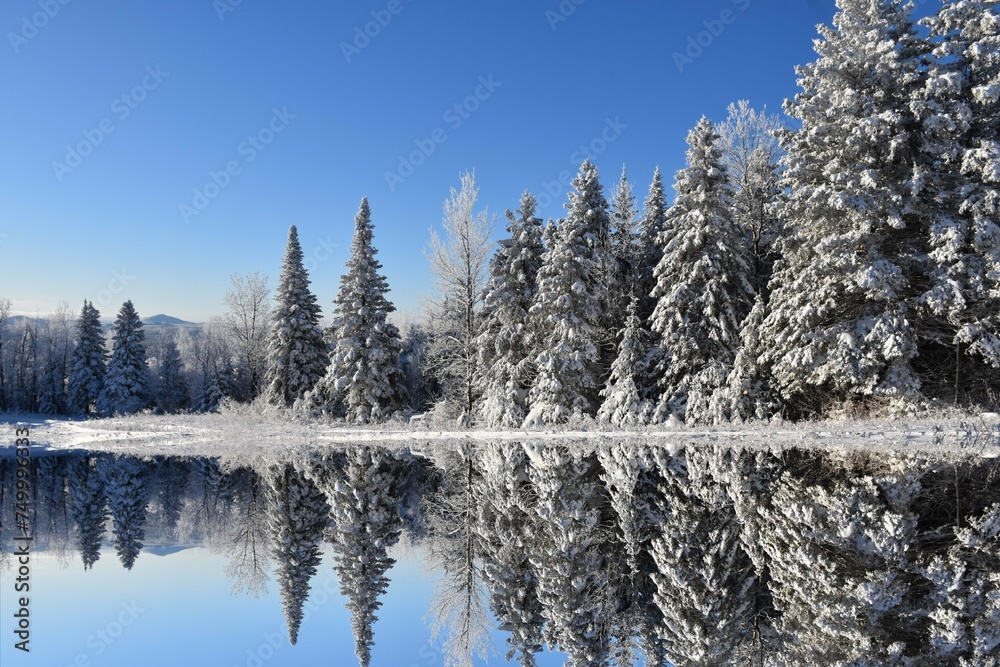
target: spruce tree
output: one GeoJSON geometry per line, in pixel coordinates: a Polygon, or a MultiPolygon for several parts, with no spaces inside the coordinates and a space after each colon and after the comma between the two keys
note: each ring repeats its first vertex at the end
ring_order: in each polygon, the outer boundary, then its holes
{"type": "Polygon", "coordinates": [[[667,233],[668,227],[667,213],[668,209],[660,170],[657,166],[643,207],[643,213],[639,223],[633,255],[635,259],[634,274],[635,292],[639,298],[637,314],[641,321],[646,323],[652,315],[656,302],[653,293],[656,286],[655,268],[661,260],[666,239],[660,237],[667,233]]]}
{"type": "Polygon", "coordinates": [[[606,370],[601,365],[601,346],[610,344],[605,327],[608,293],[604,278],[609,257],[605,249],[610,224],[607,205],[595,166],[586,160],[573,182],[574,190],[569,194],[568,215],[558,224],[553,245],[546,250],[538,279],[538,289],[530,313],[541,338],[540,352],[535,360],[539,370],[528,398],[533,409],[546,423],[561,423],[574,414],[594,414],[598,404],[598,391],[606,370]]]}
{"type": "Polygon", "coordinates": [[[304,604],[308,598],[311,580],[321,560],[321,546],[328,521],[329,509],[326,498],[313,482],[289,463],[269,470],[266,476],[269,486],[268,519],[272,540],[272,556],[277,568],[276,573],[290,644],[296,644],[303,615],[304,604]]]}
{"type": "Polygon", "coordinates": [[[660,397],[655,416],[656,421],[665,421],[672,413],[693,422],[707,420],[707,399],[726,379],[738,349],[740,328],[753,300],[746,251],[732,217],[732,190],[716,144],[717,136],[710,121],[703,117],[688,136],[687,166],[677,174],[677,198],[667,215],[671,235],[660,234],[663,256],[655,271],[657,283],[653,294],[658,300],[651,319],[651,328],[660,338],[660,397]]]}
{"type": "Polygon", "coordinates": [[[291,406],[313,388],[326,369],[327,349],[320,323],[321,309],[309,287],[310,283],[308,273],[303,264],[303,254],[300,246],[296,227],[292,225],[289,229],[287,244],[278,286],[275,296],[276,304],[268,346],[265,396],[268,403],[281,406],[291,406]]]}
{"type": "Polygon", "coordinates": [[[71,361],[71,371],[69,379],[69,394],[70,408],[77,412],[89,414],[94,406],[103,386],[106,369],[107,352],[105,347],[104,336],[99,318],[100,314],[91,302],[85,301],[77,327],[77,338],[71,361]]]}
{"type": "Polygon", "coordinates": [[[617,426],[634,425],[648,420],[651,415],[650,403],[655,389],[655,380],[651,366],[651,357],[654,346],[652,335],[645,327],[637,314],[639,300],[634,294],[628,305],[625,327],[622,332],[617,356],[611,367],[609,379],[600,393],[604,399],[598,412],[598,419],[617,426]]]}
{"type": "Polygon", "coordinates": [[[94,457],[81,457],[70,463],[70,473],[67,480],[70,497],[70,508],[75,527],[76,541],[85,570],[90,569],[99,558],[105,530],[105,524],[108,514],[103,484],[96,468],[94,457]]]}
{"type": "Polygon", "coordinates": [[[535,372],[533,354],[538,345],[529,311],[537,290],[537,279],[544,251],[542,220],[535,216],[536,200],[527,190],[522,196],[517,214],[507,211],[509,237],[500,241],[498,250],[490,261],[490,278],[485,291],[481,333],[478,342],[482,377],[480,413],[487,426],[506,428],[521,426],[527,412],[527,394],[535,372]]]}
{"type": "Polygon", "coordinates": [[[787,231],[781,246],[782,257],[772,281],[771,308],[760,333],[769,345],[763,360],[770,366],[784,398],[798,403],[802,412],[822,411],[853,401],[899,409],[920,400],[920,384],[912,365],[917,352],[913,310],[914,282],[919,270],[921,212],[914,202],[914,168],[918,129],[911,107],[914,91],[922,85],[922,62],[927,46],[915,35],[909,8],[899,0],[839,0],[833,27],[820,26],[821,38],[814,43],[819,59],[798,69],[801,92],[784,106],[787,114],[802,123],[799,129],[782,133],[787,200],[781,209],[787,231]]]}
{"type": "Polygon", "coordinates": [[[189,397],[189,391],[180,354],[173,336],[169,337],[161,343],[156,378],[156,404],[159,410],[169,413],[180,411],[188,407],[189,397]]]}
{"type": "Polygon", "coordinates": [[[147,507],[150,495],[149,483],[150,467],[147,462],[134,457],[121,455],[111,455],[97,459],[96,471],[105,495],[109,512],[112,519],[114,543],[115,549],[122,564],[126,569],[131,570],[144,544],[147,515],[147,507]]]}
{"type": "Polygon", "coordinates": [[[400,363],[402,344],[397,328],[387,321],[387,316],[396,309],[385,296],[389,289],[385,276],[378,274],[383,265],[376,259],[377,251],[372,244],[374,228],[367,199],[363,197],[355,221],[355,227],[347,273],[342,276],[335,304],[334,324],[328,333],[333,345],[326,374],[310,395],[309,402],[321,409],[333,412],[344,411],[347,421],[357,423],[382,422],[403,407],[405,398],[405,380],[400,363]]]}
{"type": "Polygon", "coordinates": [[[142,322],[131,301],[124,302],[113,326],[113,345],[102,389],[95,403],[96,410],[105,415],[125,415],[137,412],[147,407],[150,403],[150,375],[146,360],[145,335],[142,322]]]}

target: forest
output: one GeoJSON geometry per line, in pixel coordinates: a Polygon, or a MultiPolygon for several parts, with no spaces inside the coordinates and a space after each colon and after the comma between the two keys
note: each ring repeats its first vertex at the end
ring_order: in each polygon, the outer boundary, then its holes
{"type": "Polygon", "coordinates": [[[475,176],[466,172],[446,200],[440,234],[433,231],[425,252],[437,286],[421,317],[397,320],[377,255],[372,212],[364,197],[357,212],[349,260],[326,324],[310,284],[295,226],[291,226],[274,299],[262,275],[234,276],[224,315],[201,326],[148,340],[133,302],[124,303],[108,331],[92,301],[77,316],[66,306],[47,318],[11,317],[9,300],[0,298],[0,410],[91,415],[216,410],[224,401],[258,402],[363,425],[416,415],[491,428],[596,422],[620,426],[669,423],[716,424],[757,420],[913,415],[952,410],[996,410],[1000,404],[1000,23],[995,1],[952,0],[916,24],[910,7],[896,0],[841,0],[832,26],[821,26],[814,61],[797,69],[800,92],[784,106],[785,120],[736,102],[721,123],[702,118],[687,135],[686,166],[676,174],[671,204],[658,168],[640,208],[626,170],[607,196],[595,164],[584,161],[569,191],[565,217],[547,223],[536,216],[536,199],[525,191],[516,210],[506,212],[506,236],[493,244],[493,219],[478,208],[475,176]]]}

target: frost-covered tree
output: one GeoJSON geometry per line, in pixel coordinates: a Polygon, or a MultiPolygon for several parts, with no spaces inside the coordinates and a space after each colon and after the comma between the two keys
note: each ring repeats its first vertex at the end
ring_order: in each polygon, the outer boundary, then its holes
{"type": "Polygon", "coordinates": [[[432,340],[430,364],[444,392],[444,398],[450,406],[471,419],[474,413],[479,366],[477,343],[481,327],[480,311],[488,276],[493,220],[485,210],[477,212],[475,208],[479,192],[473,172],[465,172],[460,177],[460,190],[453,189],[445,202],[442,224],[443,237],[432,228],[425,254],[431,266],[437,294],[429,303],[431,323],[437,328],[432,340]]]}
{"type": "Polygon", "coordinates": [[[403,407],[405,399],[405,382],[400,363],[402,344],[398,329],[387,321],[387,316],[396,309],[386,297],[389,288],[386,278],[379,273],[383,265],[376,259],[377,250],[373,246],[373,227],[367,198],[363,198],[356,218],[347,273],[342,276],[336,301],[334,321],[328,336],[332,344],[327,371],[307,400],[322,410],[344,413],[349,422],[360,423],[381,422],[403,407]]]}
{"type": "Polygon", "coordinates": [[[611,367],[610,376],[600,394],[604,399],[598,412],[598,419],[617,426],[634,425],[648,420],[651,414],[651,400],[655,400],[655,379],[651,362],[654,346],[652,334],[647,330],[637,314],[639,299],[634,294],[628,305],[627,316],[616,358],[611,367]]]}
{"type": "Polygon", "coordinates": [[[158,409],[168,413],[176,412],[187,408],[189,400],[189,390],[186,376],[178,347],[173,336],[168,336],[160,342],[157,361],[155,386],[156,392],[155,402],[158,409]]]}
{"type": "Polygon", "coordinates": [[[265,384],[265,396],[269,403],[281,406],[291,406],[313,387],[325,372],[328,354],[320,322],[321,309],[309,287],[310,283],[307,270],[303,264],[303,256],[296,227],[292,225],[289,229],[287,245],[275,298],[276,303],[268,344],[265,384]]]}
{"type": "Polygon", "coordinates": [[[383,449],[358,445],[345,452],[346,461],[337,465],[325,464],[326,472],[320,484],[327,494],[331,508],[331,522],[327,538],[331,546],[342,594],[347,598],[346,605],[350,613],[356,652],[361,667],[369,667],[374,640],[373,626],[377,619],[376,613],[389,584],[388,571],[396,562],[386,553],[399,539],[402,527],[400,508],[403,501],[405,471],[402,462],[383,449]]]}
{"type": "Polygon", "coordinates": [[[96,410],[105,415],[124,415],[137,412],[148,406],[150,402],[151,377],[146,359],[145,336],[142,322],[131,301],[124,302],[113,326],[113,339],[112,350],[102,388],[95,403],[96,410]]]}
{"type": "Polygon", "coordinates": [[[733,216],[747,247],[751,266],[750,281],[756,293],[765,292],[777,253],[776,245],[781,235],[780,219],[777,215],[776,208],[781,190],[779,164],[782,153],[777,135],[782,126],[779,116],[754,110],[746,100],[741,100],[727,107],[727,120],[717,126],[719,136],[718,143],[733,191],[733,216]]]}
{"type": "Polygon", "coordinates": [[[578,449],[545,445],[535,450],[529,474],[537,495],[537,544],[532,556],[532,565],[538,576],[538,596],[549,622],[545,629],[545,638],[550,647],[557,646],[568,655],[567,666],[576,667],[605,664],[610,650],[609,627],[616,608],[614,592],[608,590],[609,577],[607,555],[601,547],[606,538],[602,521],[602,494],[597,470],[592,457],[578,449]]]}
{"type": "Polygon", "coordinates": [[[44,352],[40,361],[42,365],[39,392],[39,411],[46,414],[65,414],[69,409],[67,380],[70,374],[72,349],[71,316],[68,303],[61,301],[55,313],[46,318],[44,352]]]}
{"type": "Polygon", "coordinates": [[[125,568],[131,570],[142,548],[145,538],[145,529],[147,518],[147,507],[150,495],[149,481],[150,467],[147,462],[135,457],[120,455],[110,455],[96,459],[96,471],[102,486],[112,520],[114,545],[119,558],[125,568]]]}
{"type": "MultiPolygon", "coordinates": [[[[613,191],[608,211],[609,221],[609,229],[604,251],[605,259],[605,276],[603,280],[608,294],[608,311],[605,315],[605,323],[610,341],[616,341],[625,325],[628,298],[634,287],[634,272],[636,265],[637,210],[632,185],[628,179],[626,169],[623,164],[621,176],[613,191]]],[[[607,364],[614,355],[615,349],[614,345],[603,347],[603,352],[611,357],[607,360],[607,364]]]]}
{"type": "Polygon", "coordinates": [[[99,319],[100,313],[91,302],[85,301],[78,321],[76,343],[72,353],[69,383],[69,403],[72,410],[86,414],[91,411],[102,389],[106,370],[107,351],[105,347],[103,330],[99,319]]]}
{"type": "Polygon", "coordinates": [[[649,322],[657,301],[653,295],[656,284],[655,269],[662,258],[663,250],[662,239],[668,230],[667,204],[660,170],[657,166],[646,198],[643,205],[643,210],[635,239],[634,255],[635,259],[634,275],[635,292],[640,298],[638,314],[642,322],[649,322]]]}
{"type": "Polygon", "coordinates": [[[815,48],[820,58],[798,70],[801,92],[784,106],[787,114],[802,123],[799,129],[782,133],[787,201],[781,207],[787,233],[781,245],[782,258],[772,280],[771,309],[760,334],[769,342],[765,357],[786,399],[797,401],[803,412],[822,411],[843,402],[856,401],[899,409],[920,399],[920,383],[911,364],[917,352],[913,305],[915,272],[919,269],[921,211],[915,205],[914,161],[919,129],[911,107],[914,92],[922,83],[922,60],[927,47],[915,34],[909,7],[898,0],[839,0],[833,27],[822,26],[815,48]]]}
{"type": "Polygon", "coordinates": [[[105,524],[108,514],[103,484],[96,468],[94,457],[82,457],[73,461],[69,466],[68,485],[70,497],[70,508],[75,527],[76,541],[85,570],[92,568],[94,563],[100,558],[100,551],[105,531],[105,524]]]}
{"type": "Polygon", "coordinates": [[[718,137],[711,122],[703,117],[688,136],[687,166],[678,173],[676,183],[677,198],[668,213],[669,234],[661,234],[660,241],[664,254],[655,271],[657,283],[653,294],[658,300],[649,325],[660,340],[659,384],[661,394],[654,419],[661,422],[674,414],[693,422],[708,420],[707,400],[726,379],[738,349],[740,327],[751,306],[753,295],[746,252],[732,217],[732,190],[716,142],[718,137]]]}
{"type": "Polygon", "coordinates": [[[520,426],[527,413],[527,394],[535,374],[534,353],[538,346],[529,311],[537,290],[537,278],[544,252],[542,220],[535,216],[536,200],[527,190],[522,196],[516,214],[506,211],[508,238],[502,240],[490,263],[490,277],[485,289],[481,331],[477,344],[480,356],[481,390],[480,415],[488,426],[507,428],[520,426]]]}
{"type": "Polygon", "coordinates": [[[231,286],[226,292],[224,298],[227,309],[224,318],[228,335],[233,341],[246,381],[241,393],[248,401],[254,398],[261,392],[265,371],[267,354],[269,329],[271,322],[270,291],[267,286],[267,276],[254,272],[244,276],[232,275],[231,286]]]}
{"type": "Polygon", "coordinates": [[[303,615],[303,606],[309,595],[310,581],[321,561],[321,546],[329,515],[329,507],[325,496],[312,481],[289,463],[271,468],[265,476],[269,487],[268,518],[272,540],[272,556],[276,566],[276,579],[279,586],[290,644],[296,644],[303,615]]]}
{"type": "Polygon", "coordinates": [[[601,345],[610,344],[604,324],[608,298],[607,286],[604,282],[605,268],[610,259],[605,250],[610,224],[607,205],[596,167],[586,160],[573,182],[573,190],[569,195],[568,214],[558,225],[552,245],[547,247],[538,276],[538,289],[530,313],[540,336],[540,352],[535,360],[539,372],[528,396],[531,408],[546,423],[561,423],[574,414],[594,414],[598,405],[598,391],[606,373],[601,364],[601,345]]]}
{"type": "Polygon", "coordinates": [[[923,128],[921,178],[925,185],[920,206],[928,215],[927,242],[929,246],[928,281],[920,300],[927,314],[919,324],[921,367],[929,390],[953,400],[981,400],[1000,379],[1000,285],[1000,93],[1000,69],[1000,13],[994,0],[956,0],[943,3],[937,14],[924,20],[931,32],[935,57],[929,61],[925,87],[916,95],[923,128]]]}
{"type": "Polygon", "coordinates": [[[768,311],[767,304],[759,293],[749,314],[744,321],[740,333],[740,346],[735,358],[732,369],[724,385],[716,390],[710,399],[709,415],[713,421],[728,421],[767,420],[782,412],[782,402],[768,367],[759,361],[769,343],[761,337],[761,328],[768,311]]]}

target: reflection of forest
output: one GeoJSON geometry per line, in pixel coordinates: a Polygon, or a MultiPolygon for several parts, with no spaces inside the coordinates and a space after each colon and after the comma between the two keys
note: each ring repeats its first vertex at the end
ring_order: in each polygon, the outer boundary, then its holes
{"type": "MultiPolygon", "coordinates": [[[[494,622],[507,634],[507,659],[529,666],[544,645],[566,652],[569,665],[631,665],[643,654],[647,665],[724,665],[997,664],[1000,659],[1000,463],[990,459],[787,450],[780,453],[707,446],[674,453],[665,448],[616,445],[593,449],[504,443],[433,451],[429,454],[367,446],[314,452],[289,461],[225,468],[212,459],[80,454],[38,457],[31,462],[35,547],[93,565],[109,542],[124,567],[131,568],[145,545],[204,545],[225,552],[234,593],[260,596],[273,572],[293,644],[302,630],[303,606],[324,553],[329,554],[348,605],[359,661],[367,666],[375,640],[373,629],[394,561],[387,552],[402,538],[412,541],[443,576],[433,606],[433,631],[442,633],[454,665],[486,650],[494,622]]],[[[0,458],[0,545],[9,549],[14,528],[15,461],[0,458]]]]}

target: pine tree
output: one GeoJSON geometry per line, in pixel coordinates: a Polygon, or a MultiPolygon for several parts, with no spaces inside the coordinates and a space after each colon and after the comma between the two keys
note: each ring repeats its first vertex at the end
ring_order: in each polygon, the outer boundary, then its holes
{"type": "Polygon", "coordinates": [[[320,323],[321,310],[309,288],[308,272],[303,265],[303,254],[300,246],[296,226],[289,227],[288,239],[275,299],[276,303],[268,345],[265,396],[270,404],[289,407],[312,389],[325,372],[327,360],[327,349],[320,323]]]}
{"type": "Polygon", "coordinates": [[[687,166],[677,174],[677,199],[668,213],[670,233],[659,236],[664,255],[655,270],[657,284],[653,294],[658,301],[651,319],[651,329],[661,338],[660,384],[661,394],[655,417],[657,421],[666,420],[672,413],[693,422],[707,420],[707,399],[726,380],[739,346],[739,330],[753,300],[746,253],[731,215],[731,186],[716,143],[717,136],[710,121],[703,117],[688,136],[687,166]]]}
{"type": "Polygon", "coordinates": [[[490,262],[490,278],[485,291],[481,333],[477,344],[482,372],[480,414],[488,426],[507,428],[521,426],[527,412],[527,396],[535,371],[533,364],[535,351],[538,345],[528,311],[537,291],[537,278],[544,252],[542,219],[535,217],[536,199],[527,191],[522,195],[517,215],[507,211],[509,238],[501,240],[497,251],[490,262]]]}
{"type": "Polygon", "coordinates": [[[329,475],[321,484],[327,494],[331,507],[331,525],[328,533],[342,594],[348,599],[346,605],[350,613],[356,652],[361,667],[369,667],[374,641],[373,625],[377,620],[376,613],[389,584],[388,571],[396,562],[386,552],[398,541],[402,527],[400,509],[403,499],[404,469],[401,462],[383,449],[359,446],[347,449],[344,465],[330,466],[329,475]]]}
{"type": "Polygon", "coordinates": [[[574,191],[569,194],[568,216],[560,221],[553,245],[546,250],[538,279],[538,289],[530,313],[541,338],[541,351],[536,358],[538,374],[529,395],[531,407],[546,423],[561,423],[574,414],[594,414],[598,404],[598,390],[605,373],[601,365],[601,345],[610,344],[604,326],[608,300],[607,286],[603,281],[609,258],[605,250],[610,223],[605,200],[596,167],[586,160],[573,182],[574,191]]]}
{"type": "Polygon", "coordinates": [[[797,401],[803,412],[822,411],[843,402],[856,401],[902,407],[920,399],[920,383],[911,365],[916,349],[913,306],[915,272],[919,269],[921,212],[914,205],[914,152],[918,129],[911,105],[914,90],[922,84],[921,61],[926,48],[915,34],[908,7],[898,0],[839,0],[833,28],[822,26],[815,48],[820,58],[798,70],[802,92],[785,106],[786,113],[801,122],[801,129],[783,133],[785,176],[783,186],[790,192],[782,210],[787,232],[781,248],[783,258],[775,272],[769,313],[760,336],[770,344],[765,356],[786,400],[797,401]]]}
{"type": "Polygon", "coordinates": [[[187,408],[189,400],[189,391],[180,354],[173,336],[169,336],[161,343],[156,378],[156,404],[159,409],[167,413],[176,412],[187,408]]]}
{"type": "Polygon", "coordinates": [[[103,387],[106,368],[107,353],[104,341],[104,336],[99,318],[100,314],[91,302],[85,301],[77,327],[77,338],[71,361],[71,373],[69,379],[69,400],[71,409],[86,414],[90,413],[103,387]]]}
{"type": "Polygon", "coordinates": [[[1000,95],[996,94],[1000,71],[1000,15],[994,0],[957,0],[944,3],[936,15],[924,20],[936,46],[924,89],[918,90],[916,99],[923,127],[920,176],[924,184],[921,210],[930,212],[926,234],[930,252],[927,271],[929,284],[919,299],[927,313],[920,323],[921,357],[938,357],[931,363],[922,363],[929,384],[943,379],[939,392],[954,400],[982,400],[987,385],[995,385],[1000,378],[995,369],[1000,368],[1000,224],[1000,177],[1000,149],[996,143],[1000,132],[1000,95]]]}
{"type": "Polygon", "coordinates": [[[639,299],[634,295],[628,305],[626,325],[622,333],[617,357],[612,365],[609,379],[600,393],[604,400],[598,412],[598,419],[617,426],[634,425],[648,420],[651,414],[651,401],[656,382],[651,369],[651,356],[654,345],[652,336],[637,315],[639,299]]]}
{"type": "Polygon", "coordinates": [[[662,257],[663,252],[661,240],[668,231],[667,206],[660,169],[657,166],[643,208],[643,212],[636,235],[634,253],[635,261],[634,272],[635,292],[640,298],[637,314],[642,322],[649,322],[656,304],[653,294],[657,282],[654,272],[662,257]]]}
{"type": "Polygon", "coordinates": [[[303,615],[303,608],[309,594],[310,582],[321,561],[321,546],[330,513],[326,498],[313,482],[289,463],[268,471],[266,477],[269,487],[268,518],[272,539],[272,556],[277,568],[276,576],[282,600],[289,640],[292,645],[296,644],[303,615]]]}
{"type": "Polygon", "coordinates": [[[105,531],[105,524],[108,514],[103,484],[96,469],[94,457],[81,457],[71,462],[68,486],[71,500],[70,507],[74,523],[77,543],[85,570],[92,568],[94,563],[100,558],[100,551],[105,531]]]}
{"type": "Polygon", "coordinates": [[[578,449],[570,450],[562,446],[543,446],[536,455],[538,459],[528,472],[537,494],[536,508],[538,544],[532,555],[532,565],[538,575],[538,596],[549,622],[545,629],[545,637],[550,646],[557,646],[568,655],[567,666],[576,667],[605,664],[610,648],[608,629],[615,610],[614,597],[608,590],[609,576],[606,555],[600,547],[604,541],[601,506],[603,499],[593,459],[578,449]]]}
{"type": "Polygon", "coordinates": [[[112,351],[102,389],[95,403],[96,410],[105,415],[124,415],[137,412],[148,406],[150,401],[150,375],[146,360],[146,352],[144,343],[145,335],[142,322],[131,301],[124,302],[113,326],[113,340],[112,351]]]}
{"type": "Polygon", "coordinates": [[[145,527],[147,519],[147,507],[150,495],[149,482],[150,467],[148,463],[138,458],[121,455],[110,455],[97,459],[96,471],[104,491],[113,526],[114,546],[120,560],[126,569],[131,570],[142,548],[145,538],[145,527]]]}
{"type": "Polygon", "coordinates": [[[363,423],[384,421],[403,406],[405,382],[400,363],[402,343],[397,327],[387,321],[387,316],[396,309],[385,296],[389,289],[386,278],[378,273],[383,266],[376,258],[377,251],[373,245],[373,227],[367,198],[363,198],[355,220],[355,227],[347,273],[342,276],[335,304],[335,324],[330,328],[329,337],[333,344],[326,374],[309,397],[309,403],[333,412],[341,403],[348,422],[363,423]]]}

